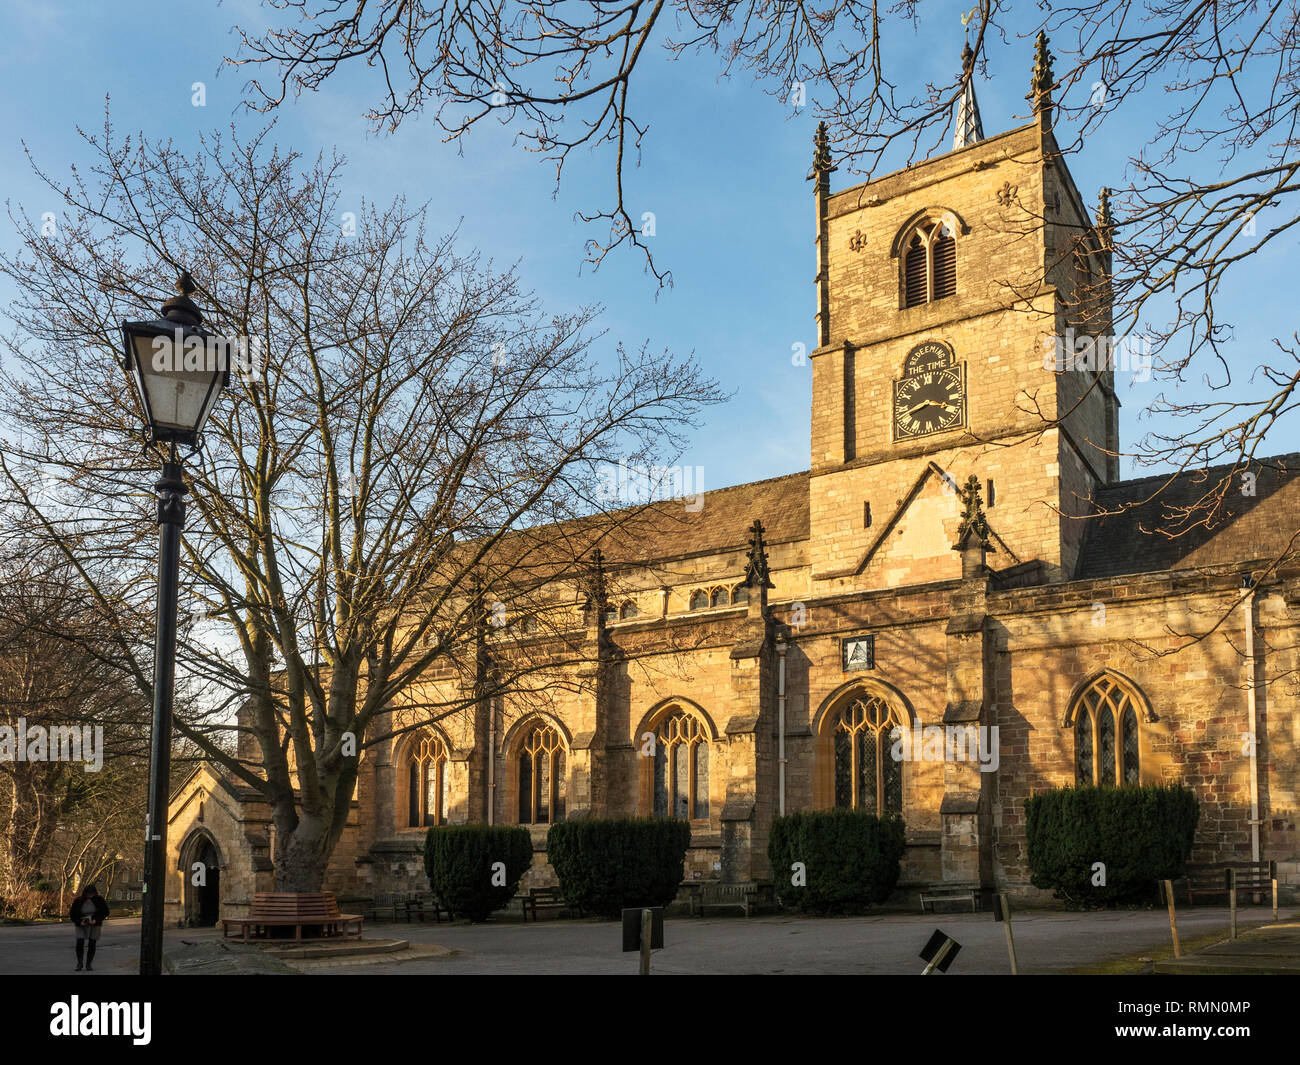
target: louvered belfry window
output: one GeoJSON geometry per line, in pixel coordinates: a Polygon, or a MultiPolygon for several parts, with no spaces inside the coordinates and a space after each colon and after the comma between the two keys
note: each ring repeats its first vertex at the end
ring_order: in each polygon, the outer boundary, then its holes
{"type": "Polygon", "coordinates": [[[933,245],[933,299],[937,300],[956,294],[956,252],[955,241],[952,236],[947,236],[940,232],[933,245]]]}
{"type": "Polygon", "coordinates": [[[907,244],[904,263],[904,306],[914,306],[956,295],[956,243],[951,228],[942,222],[925,223],[917,229],[907,244]]]}
{"type": "Polygon", "coordinates": [[[928,253],[920,234],[913,236],[907,251],[905,265],[905,306],[912,306],[928,302],[928,274],[927,263],[928,253]]]}

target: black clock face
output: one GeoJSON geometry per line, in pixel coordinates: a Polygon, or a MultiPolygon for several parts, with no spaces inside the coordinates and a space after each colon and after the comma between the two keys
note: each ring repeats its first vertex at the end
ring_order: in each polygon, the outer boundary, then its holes
{"type": "Polygon", "coordinates": [[[931,370],[905,377],[894,384],[894,429],[896,440],[947,431],[965,424],[965,392],[962,372],[959,366],[931,370]]]}

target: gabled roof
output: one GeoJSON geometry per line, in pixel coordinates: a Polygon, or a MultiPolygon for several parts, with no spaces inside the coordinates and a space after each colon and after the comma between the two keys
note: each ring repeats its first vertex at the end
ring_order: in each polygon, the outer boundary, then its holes
{"type": "Polygon", "coordinates": [[[1132,574],[1267,561],[1287,555],[1300,560],[1300,452],[1291,453],[1242,465],[1225,465],[1181,473],[1171,480],[1169,473],[1124,481],[1099,489],[1094,500],[1103,516],[1088,519],[1076,579],[1096,579],[1132,574]],[[1203,511],[1188,515],[1207,494],[1221,492],[1226,478],[1227,484],[1223,500],[1212,520],[1206,522],[1203,511]]]}
{"type": "Polygon", "coordinates": [[[765,541],[770,544],[807,540],[809,533],[809,473],[804,471],[775,478],[707,491],[696,500],[673,500],[650,504],[610,529],[600,546],[608,564],[617,566],[642,564],[684,556],[746,548],[755,518],[763,523],[765,541]]]}

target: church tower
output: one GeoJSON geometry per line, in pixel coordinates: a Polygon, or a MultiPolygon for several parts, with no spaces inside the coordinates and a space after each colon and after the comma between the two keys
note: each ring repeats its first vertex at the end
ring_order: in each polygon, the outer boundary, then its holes
{"type": "Polygon", "coordinates": [[[1076,187],[1052,131],[1052,59],[1040,32],[1031,87],[1032,120],[1006,132],[985,138],[975,94],[973,55],[966,48],[952,151],[832,194],[832,154],[824,125],[817,130],[813,170],[817,221],[817,347],[814,353],[810,503],[812,580],[816,592],[904,586],[961,577],[961,560],[953,550],[963,510],[956,490],[974,475],[983,489],[994,571],[1018,570],[1026,581],[1072,579],[1085,523],[1094,490],[1118,478],[1118,403],[1108,362],[1072,338],[1109,335],[1110,218],[1105,191],[1095,220],[1076,187]]]}

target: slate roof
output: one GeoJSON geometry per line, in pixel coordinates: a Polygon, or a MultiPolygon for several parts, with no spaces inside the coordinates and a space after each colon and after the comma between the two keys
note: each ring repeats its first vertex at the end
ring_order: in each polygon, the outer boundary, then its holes
{"type": "Polygon", "coordinates": [[[809,535],[808,471],[700,493],[689,497],[637,505],[581,518],[516,530],[505,537],[488,558],[506,569],[512,579],[526,578],[541,582],[572,573],[575,560],[587,558],[599,546],[607,569],[638,568],[685,557],[747,550],[755,518],[763,523],[765,545],[773,545],[807,540],[809,535]]]}
{"type": "Polygon", "coordinates": [[[573,523],[578,538],[593,525],[606,531],[600,546],[608,565],[636,565],[678,557],[747,548],[754,519],[762,520],[767,545],[807,540],[809,536],[809,473],[804,471],[771,479],[706,491],[697,510],[687,510],[685,500],[666,501],[612,514],[596,523],[573,523]]]}
{"type": "Polygon", "coordinates": [[[1272,560],[1285,554],[1300,560],[1300,452],[1253,461],[1249,466],[1226,465],[1181,473],[1153,500],[1149,498],[1169,480],[1169,473],[1120,482],[1097,491],[1095,502],[1103,516],[1088,519],[1076,579],[1096,579],[1124,575],[1272,560]],[[1220,510],[1212,520],[1205,520],[1205,511],[1191,512],[1208,494],[1224,493],[1220,510]],[[1254,473],[1254,495],[1243,495],[1244,473],[1254,473]]]}

